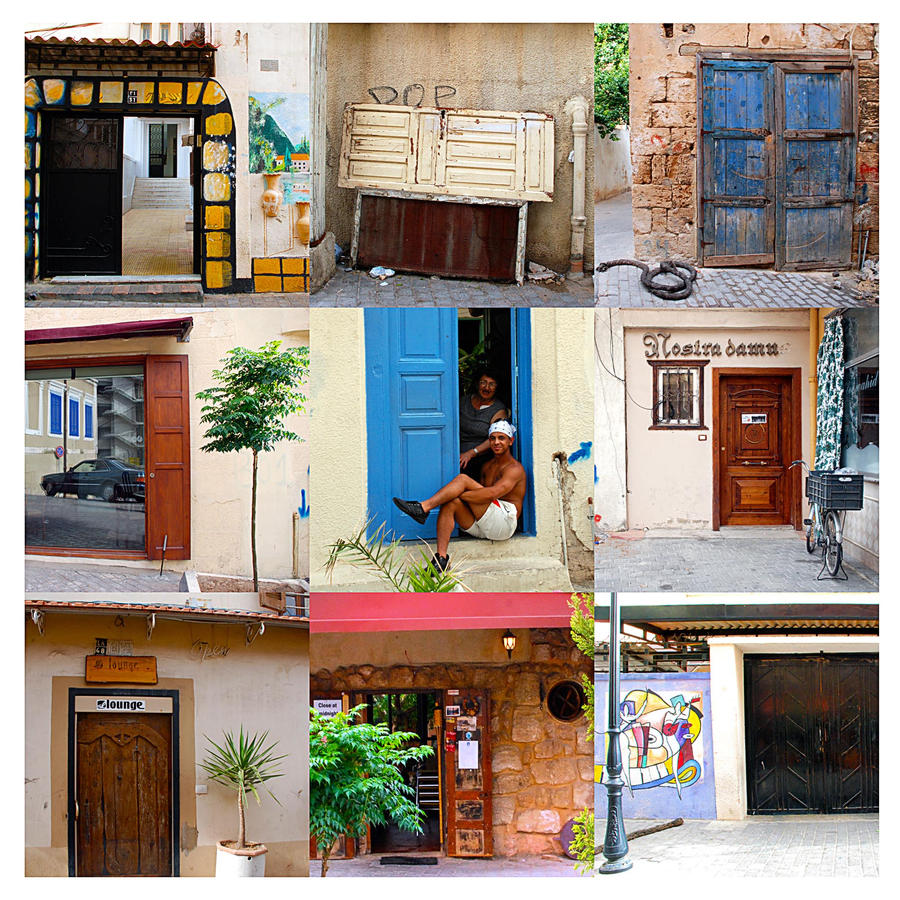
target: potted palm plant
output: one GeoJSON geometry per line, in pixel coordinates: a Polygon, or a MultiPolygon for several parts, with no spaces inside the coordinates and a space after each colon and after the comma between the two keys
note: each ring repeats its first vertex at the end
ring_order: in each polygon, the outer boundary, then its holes
{"type": "MultiPolygon", "coordinates": [[[[259,803],[262,803],[256,787],[282,775],[278,764],[286,755],[274,756],[277,740],[267,746],[268,731],[258,734],[244,734],[242,726],[236,739],[232,732],[225,732],[222,746],[205,737],[210,746],[201,767],[211,780],[234,790],[237,797],[239,827],[237,840],[222,840],[217,843],[216,877],[262,877],[265,873],[265,856],[268,847],[261,843],[246,842],[245,797],[250,791],[259,803]]],[[[276,803],[281,804],[266,786],[266,791],[276,803]]]]}

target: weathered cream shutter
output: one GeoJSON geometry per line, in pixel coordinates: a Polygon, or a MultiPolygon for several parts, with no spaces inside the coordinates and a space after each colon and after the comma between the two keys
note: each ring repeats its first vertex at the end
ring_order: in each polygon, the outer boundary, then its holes
{"type": "Polygon", "coordinates": [[[398,190],[416,194],[442,194],[465,197],[539,201],[552,201],[554,159],[553,118],[542,113],[419,108],[388,105],[350,104],[345,109],[339,178],[339,187],[362,187],[398,190]]]}

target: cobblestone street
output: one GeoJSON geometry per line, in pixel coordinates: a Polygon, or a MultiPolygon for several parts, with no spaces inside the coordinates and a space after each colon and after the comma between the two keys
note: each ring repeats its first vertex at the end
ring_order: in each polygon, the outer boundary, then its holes
{"type": "Polygon", "coordinates": [[[437,307],[461,306],[482,307],[556,306],[592,306],[592,286],[589,275],[579,281],[566,281],[561,284],[526,283],[522,285],[400,274],[382,281],[370,277],[365,271],[357,270],[345,271],[339,267],[334,277],[318,292],[310,297],[310,307],[410,306],[437,307]]]}
{"type": "MultiPolygon", "coordinates": [[[[351,860],[331,860],[326,878],[339,877],[559,877],[578,877],[573,861],[566,858],[549,856],[482,859],[449,858],[435,853],[404,854],[405,858],[426,857],[437,858],[437,865],[384,865],[380,864],[381,854],[361,856],[351,860]]],[[[310,859],[310,877],[319,877],[321,873],[321,861],[310,859]]]]}
{"type": "Polygon", "coordinates": [[[644,532],[634,531],[608,535],[595,549],[595,589],[601,591],[638,592],[642,591],[707,592],[751,591],[791,592],[865,592],[878,590],[878,574],[861,565],[845,561],[846,581],[827,578],[816,580],[822,566],[820,553],[807,554],[804,534],[792,529],[724,528],[719,531],[661,529],[644,532]]]}
{"type": "MultiPolygon", "coordinates": [[[[800,876],[845,877],[877,876],[879,872],[879,823],[877,815],[847,815],[758,816],[739,821],[688,820],[682,825],[629,841],[629,855],[635,866],[623,876],[634,878],[681,876],[714,876],[787,877],[800,876]]],[[[625,824],[628,832],[660,824],[658,820],[628,819],[625,824]]],[[[596,842],[602,844],[605,831],[605,818],[597,821],[596,842]]]]}

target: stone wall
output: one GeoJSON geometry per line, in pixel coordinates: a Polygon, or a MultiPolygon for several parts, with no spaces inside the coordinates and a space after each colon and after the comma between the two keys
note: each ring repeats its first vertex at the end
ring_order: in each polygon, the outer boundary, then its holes
{"type": "Polygon", "coordinates": [[[588,741],[590,724],[583,717],[571,725],[555,720],[540,701],[540,689],[543,682],[545,695],[556,682],[592,674],[592,662],[575,648],[566,629],[530,629],[530,658],[505,664],[441,663],[431,665],[375,667],[363,664],[316,670],[311,676],[312,695],[340,692],[415,689],[477,688],[490,690],[492,711],[491,730],[493,786],[493,832],[495,856],[562,852],[558,834],[566,822],[593,803],[593,775],[592,746],[588,741]]]}
{"type": "Polygon", "coordinates": [[[678,258],[696,261],[698,257],[696,228],[697,116],[696,52],[701,49],[744,48],[762,50],[850,50],[859,55],[858,101],[857,194],[854,207],[853,260],[857,257],[858,232],[869,230],[868,256],[878,256],[879,112],[878,73],[878,24],[673,24],[634,24],[630,26],[630,114],[633,179],[633,221],[636,257],[645,260],[678,258]]]}

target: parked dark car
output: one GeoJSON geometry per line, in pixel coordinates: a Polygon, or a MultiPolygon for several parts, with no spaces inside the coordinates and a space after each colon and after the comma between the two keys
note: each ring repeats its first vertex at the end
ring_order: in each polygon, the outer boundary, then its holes
{"type": "Polygon", "coordinates": [[[41,487],[48,496],[74,494],[81,499],[91,496],[110,502],[121,499],[145,500],[145,474],[142,469],[126,464],[114,459],[94,459],[84,461],[61,473],[53,473],[42,476],[41,487]]]}

